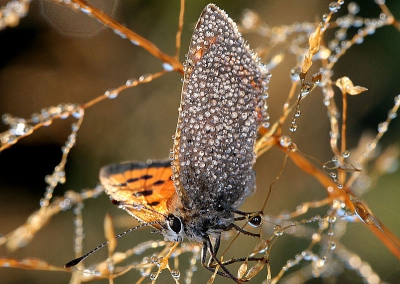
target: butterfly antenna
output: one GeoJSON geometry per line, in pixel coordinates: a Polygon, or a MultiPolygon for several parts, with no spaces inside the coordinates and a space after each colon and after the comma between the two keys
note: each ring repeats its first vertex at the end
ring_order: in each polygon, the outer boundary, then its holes
{"type": "MultiPolygon", "coordinates": [[[[82,256],[70,261],[63,266],[66,268],[68,268],[74,266],[78,264],[89,256],[97,251],[102,248],[109,244],[109,241],[107,241],[102,244],[98,246],[92,250],[82,256]]],[[[114,238],[117,239],[133,231],[146,226],[150,226],[154,224],[159,223],[159,221],[154,221],[152,222],[144,223],[140,225],[129,229],[115,236],[114,238]]]]}

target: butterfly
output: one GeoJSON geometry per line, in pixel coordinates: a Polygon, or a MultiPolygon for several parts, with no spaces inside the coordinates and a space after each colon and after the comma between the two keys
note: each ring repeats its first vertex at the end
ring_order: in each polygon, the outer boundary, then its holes
{"type": "Polygon", "coordinates": [[[243,230],[234,222],[252,216],[253,225],[257,226],[261,220],[260,216],[248,214],[238,210],[248,196],[255,192],[255,173],[253,168],[256,158],[254,151],[258,128],[266,121],[266,91],[270,76],[265,67],[252,52],[239,32],[236,25],[225,12],[213,4],[209,4],[204,9],[195,27],[184,65],[184,75],[178,121],[169,160],[159,161],[135,162],[107,165],[100,170],[100,180],[106,192],[115,204],[126,211],[143,224],[151,226],[168,241],[181,242],[186,238],[191,241],[203,244],[202,265],[214,272],[216,267],[206,263],[207,252],[211,257],[211,261],[220,265],[223,271],[216,272],[239,282],[222,264],[217,256],[222,232],[234,229],[252,235],[257,235],[243,230]]]}

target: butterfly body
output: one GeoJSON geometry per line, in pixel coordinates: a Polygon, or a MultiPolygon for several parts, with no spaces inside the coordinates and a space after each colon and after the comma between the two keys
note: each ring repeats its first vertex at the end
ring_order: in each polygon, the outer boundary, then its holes
{"type": "MultiPolygon", "coordinates": [[[[221,232],[234,228],[235,214],[246,198],[255,191],[255,174],[253,167],[256,157],[254,149],[258,129],[266,116],[265,92],[270,76],[246,44],[237,29],[236,25],[225,12],[210,3],[203,11],[195,28],[184,66],[185,71],[177,126],[171,152],[171,160],[116,164],[103,167],[100,173],[100,179],[106,190],[115,203],[141,222],[150,224],[169,241],[179,242],[186,238],[191,241],[205,244],[203,254],[209,250],[213,259],[219,263],[215,256],[218,249],[221,232]],[[210,236],[218,240],[215,246],[211,245],[210,236]]],[[[225,275],[234,278],[224,267],[225,275]]]]}
{"type": "Polygon", "coordinates": [[[235,24],[225,12],[210,3],[203,11],[194,31],[184,66],[185,73],[178,119],[172,153],[172,161],[137,163],[106,166],[100,173],[100,178],[108,193],[118,204],[141,222],[149,222],[160,218],[160,224],[153,226],[160,230],[168,240],[180,240],[185,236],[193,241],[202,242],[204,235],[217,235],[230,228],[234,220],[234,213],[242,204],[247,196],[251,195],[255,189],[255,174],[253,167],[255,160],[254,146],[258,129],[265,114],[265,102],[263,97],[269,78],[239,33],[235,24]],[[170,235],[169,214],[181,219],[183,230],[170,235]],[[161,170],[159,178],[145,169],[152,169],[156,174],[161,170]],[[112,181],[119,173],[125,173],[119,180],[112,181]]]}

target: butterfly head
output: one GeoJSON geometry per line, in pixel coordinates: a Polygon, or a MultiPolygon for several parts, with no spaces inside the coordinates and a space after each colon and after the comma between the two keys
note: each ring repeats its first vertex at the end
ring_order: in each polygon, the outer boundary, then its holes
{"type": "Polygon", "coordinates": [[[178,217],[172,214],[171,214],[166,217],[165,223],[161,232],[164,237],[167,241],[179,242],[183,241],[185,235],[184,230],[184,226],[181,219],[178,217]]]}

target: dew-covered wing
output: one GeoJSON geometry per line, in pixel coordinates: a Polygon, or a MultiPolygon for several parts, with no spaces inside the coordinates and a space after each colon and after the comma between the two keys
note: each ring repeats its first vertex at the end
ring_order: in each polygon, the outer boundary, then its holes
{"type": "MultiPolygon", "coordinates": [[[[114,203],[121,207],[141,222],[150,222],[159,220],[163,220],[165,216],[169,214],[169,210],[172,210],[168,201],[176,194],[171,178],[172,173],[169,160],[167,161],[150,161],[143,163],[135,162],[131,162],[116,164],[111,164],[103,167],[100,171],[100,180],[105,189],[107,194],[112,198],[114,203]]],[[[157,229],[161,226],[154,225],[157,229]]]]}
{"type": "Polygon", "coordinates": [[[185,208],[208,209],[234,209],[240,206],[246,197],[253,193],[255,186],[255,174],[252,168],[255,161],[254,147],[258,128],[263,119],[266,107],[263,95],[266,91],[269,76],[265,68],[260,64],[239,33],[235,24],[225,12],[210,3],[203,11],[194,31],[184,67],[185,72],[177,127],[174,140],[172,169],[174,184],[185,208]]]}

